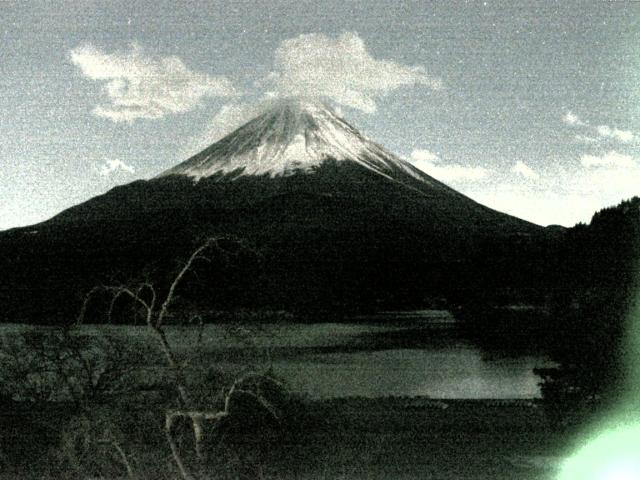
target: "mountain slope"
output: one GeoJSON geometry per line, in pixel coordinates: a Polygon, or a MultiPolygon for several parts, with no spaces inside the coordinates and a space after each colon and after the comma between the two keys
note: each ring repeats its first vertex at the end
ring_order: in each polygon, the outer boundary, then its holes
{"type": "Polygon", "coordinates": [[[439,224],[447,223],[456,228],[493,230],[497,227],[516,232],[535,232],[538,227],[519,219],[484,207],[426,174],[367,138],[320,102],[288,98],[277,103],[271,108],[206,149],[148,182],[131,183],[145,192],[121,194],[128,187],[119,187],[107,195],[92,200],[53,218],[52,222],[85,220],[87,215],[111,215],[115,206],[105,199],[130,203],[127,208],[120,208],[121,213],[143,209],[187,209],[205,205],[216,210],[223,208],[247,208],[273,196],[296,194],[318,195],[325,199],[331,196],[369,203],[372,208],[391,211],[421,223],[437,217],[439,224]]]}

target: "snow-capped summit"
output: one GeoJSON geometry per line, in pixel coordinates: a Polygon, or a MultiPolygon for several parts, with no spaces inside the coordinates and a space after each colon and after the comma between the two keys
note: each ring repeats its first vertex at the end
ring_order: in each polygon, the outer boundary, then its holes
{"type": "Polygon", "coordinates": [[[368,139],[336,114],[330,107],[320,101],[296,98],[290,98],[279,101],[264,112],[211,146],[182,163],[162,173],[161,176],[172,175],[185,175],[198,179],[219,174],[232,178],[247,175],[285,176],[298,171],[308,171],[328,160],[354,162],[386,176],[400,168],[415,177],[422,177],[415,168],[368,139]]]}

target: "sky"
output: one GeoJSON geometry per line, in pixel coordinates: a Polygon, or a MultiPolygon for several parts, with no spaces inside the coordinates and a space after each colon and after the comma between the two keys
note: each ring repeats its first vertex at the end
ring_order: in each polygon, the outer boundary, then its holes
{"type": "Polygon", "coordinates": [[[629,1],[436,2],[314,1],[79,1],[4,1],[0,3],[0,230],[36,223],[120,184],[154,176],[214,142],[250,116],[265,100],[292,95],[319,97],[333,105],[351,124],[401,157],[481,203],[542,225],[587,222],[595,211],[640,193],[640,3],[629,1]]]}

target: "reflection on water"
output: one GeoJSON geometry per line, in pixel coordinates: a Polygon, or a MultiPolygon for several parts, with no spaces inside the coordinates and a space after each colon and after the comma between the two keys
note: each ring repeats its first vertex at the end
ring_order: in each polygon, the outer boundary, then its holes
{"type": "Polygon", "coordinates": [[[350,396],[378,397],[383,396],[428,396],[434,398],[500,399],[509,398],[533,398],[539,396],[538,377],[533,374],[533,368],[545,365],[544,359],[531,356],[488,360],[483,360],[480,350],[472,346],[452,345],[448,347],[416,349],[399,349],[306,355],[284,361],[274,361],[274,369],[300,390],[315,398],[350,396]]]}
{"type": "MultiPolygon", "coordinates": [[[[383,323],[373,323],[368,330],[354,333],[346,343],[347,350],[304,353],[286,359],[276,359],[272,362],[277,372],[289,380],[296,388],[314,398],[354,396],[378,397],[385,396],[428,396],[433,398],[504,399],[536,398],[540,396],[539,379],[532,369],[551,365],[544,355],[505,356],[496,352],[488,353],[460,334],[455,321],[447,312],[426,312],[407,314],[387,314],[383,323]]],[[[363,325],[353,325],[354,332],[363,325]]],[[[329,324],[325,326],[328,335],[331,330],[329,324]]]]}

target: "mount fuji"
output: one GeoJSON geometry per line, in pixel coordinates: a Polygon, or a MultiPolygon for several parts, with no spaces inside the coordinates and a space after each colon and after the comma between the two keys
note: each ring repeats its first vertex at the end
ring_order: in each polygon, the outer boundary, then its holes
{"type": "Polygon", "coordinates": [[[340,117],[331,109],[320,101],[291,98],[276,102],[272,107],[211,146],[184,162],[164,172],[159,176],[183,175],[198,180],[212,177],[218,180],[232,180],[249,176],[261,176],[267,178],[284,177],[300,173],[316,173],[326,162],[347,163],[354,167],[367,170],[386,178],[389,182],[430,195],[440,194],[461,196],[456,192],[370,140],[340,117]]]}
{"type": "Polygon", "coordinates": [[[139,274],[150,264],[169,263],[189,252],[197,238],[213,235],[232,235],[250,244],[257,258],[218,280],[214,303],[230,308],[243,307],[349,309],[353,307],[418,305],[427,297],[449,295],[454,291],[481,282],[486,288],[526,283],[529,274],[524,266],[514,270],[513,256],[546,235],[541,227],[485,207],[426,174],[363,135],[323,103],[304,99],[289,99],[276,102],[258,116],[198,154],[151,179],[134,181],[69,209],[38,225],[0,233],[0,270],[9,273],[0,280],[0,300],[5,306],[5,320],[57,321],[68,316],[77,305],[70,300],[97,283],[113,277],[126,278],[139,274]]]}

